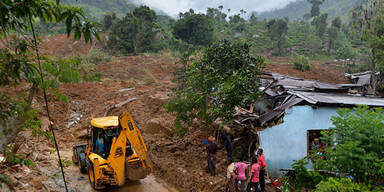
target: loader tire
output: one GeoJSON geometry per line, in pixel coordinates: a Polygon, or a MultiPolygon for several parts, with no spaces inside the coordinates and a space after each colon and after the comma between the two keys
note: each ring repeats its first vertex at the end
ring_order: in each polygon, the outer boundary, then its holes
{"type": "Polygon", "coordinates": [[[88,176],[91,187],[95,190],[98,191],[102,190],[106,188],[106,186],[97,186],[94,172],[94,167],[92,162],[88,160],[87,167],[88,176]]]}
{"type": "Polygon", "coordinates": [[[80,172],[84,174],[87,173],[87,165],[86,160],[85,153],[79,153],[78,156],[78,165],[80,172]]]}
{"type": "Polygon", "coordinates": [[[77,165],[79,161],[78,162],[77,148],[75,147],[73,147],[73,149],[72,162],[77,165]]]}

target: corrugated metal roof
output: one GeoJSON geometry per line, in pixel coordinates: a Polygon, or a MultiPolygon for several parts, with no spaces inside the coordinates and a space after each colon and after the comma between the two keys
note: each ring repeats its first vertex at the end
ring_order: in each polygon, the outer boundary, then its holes
{"type": "Polygon", "coordinates": [[[278,86],[282,86],[286,89],[291,89],[298,90],[296,89],[313,90],[317,89],[322,90],[337,90],[346,89],[343,86],[334,84],[324,83],[312,80],[283,75],[275,73],[270,74],[277,82],[274,84],[278,86]]]}
{"type": "Polygon", "coordinates": [[[273,119],[279,115],[279,114],[283,113],[286,109],[295,105],[299,103],[304,100],[301,98],[299,98],[295,96],[291,96],[291,98],[283,104],[277,107],[273,110],[270,112],[264,114],[260,116],[260,121],[261,125],[263,125],[267,122],[273,119]]]}
{"type": "Polygon", "coordinates": [[[384,107],[384,98],[372,97],[355,96],[351,95],[339,94],[332,94],[326,93],[310,92],[290,91],[289,93],[301,98],[312,104],[328,104],[349,105],[364,105],[373,106],[384,107]]]}

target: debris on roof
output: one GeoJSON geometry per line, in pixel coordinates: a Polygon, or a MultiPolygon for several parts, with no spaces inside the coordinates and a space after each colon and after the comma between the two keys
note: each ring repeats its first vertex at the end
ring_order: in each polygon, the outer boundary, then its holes
{"type": "MultiPolygon", "coordinates": [[[[374,72],[370,71],[366,71],[366,72],[350,74],[346,73],[345,76],[347,77],[356,84],[361,85],[370,85],[371,81],[372,73],[374,72]]],[[[376,75],[378,75],[381,73],[377,72],[376,71],[376,75]]]]}
{"type": "Polygon", "coordinates": [[[259,126],[270,126],[281,121],[281,117],[285,114],[285,110],[293,106],[298,105],[327,106],[341,106],[352,107],[356,105],[366,105],[376,107],[384,107],[384,98],[372,96],[366,96],[370,86],[370,79],[373,72],[368,72],[352,74],[345,74],[353,81],[349,84],[332,84],[306,79],[273,73],[262,73],[262,87],[259,88],[264,94],[266,96],[263,101],[269,100],[272,105],[260,115],[260,113],[256,115],[254,111],[260,111],[255,104],[252,104],[251,110],[242,109],[238,108],[236,116],[235,124],[243,126],[250,126],[253,128],[259,126]]]}

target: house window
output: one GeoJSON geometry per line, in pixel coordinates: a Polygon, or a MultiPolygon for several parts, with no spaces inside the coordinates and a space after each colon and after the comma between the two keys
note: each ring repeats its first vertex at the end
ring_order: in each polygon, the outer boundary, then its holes
{"type": "Polygon", "coordinates": [[[307,155],[311,155],[314,151],[316,151],[318,155],[322,155],[325,151],[325,147],[327,144],[327,142],[323,139],[322,138],[323,136],[321,132],[327,129],[320,129],[318,130],[308,130],[307,133],[307,155]]]}

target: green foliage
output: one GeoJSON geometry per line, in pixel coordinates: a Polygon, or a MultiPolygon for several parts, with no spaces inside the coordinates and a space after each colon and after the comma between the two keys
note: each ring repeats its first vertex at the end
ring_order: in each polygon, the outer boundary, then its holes
{"type": "Polygon", "coordinates": [[[112,56],[109,54],[98,48],[91,48],[89,51],[88,55],[82,56],[82,63],[85,65],[101,64],[104,63],[111,61],[112,56]]]}
{"type": "Polygon", "coordinates": [[[298,55],[295,60],[294,63],[294,67],[299,70],[303,71],[307,71],[310,70],[310,62],[308,58],[308,57],[302,55],[298,55]]]}
{"type": "Polygon", "coordinates": [[[223,13],[222,10],[223,9],[217,8],[219,9],[213,8],[207,8],[206,14],[213,22],[215,26],[220,26],[226,24],[227,22],[226,20],[227,14],[223,13]]]}
{"type": "MultiPolygon", "coordinates": [[[[299,20],[303,19],[304,14],[308,16],[307,18],[309,19],[312,5],[307,1],[293,1],[284,8],[261,13],[258,17],[261,19],[283,18],[287,17],[291,20],[299,20]]],[[[331,20],[339,16],[345,22],[349,21],[350,14],[350,10],[361,5],[365,4],[368,0],[328,0],[323,3],[320,7],[322,13],[328,13],[330,21],[331,20]]]]}
{"type": "Polygon", "coordinates": [[[324,13],[314,19],[312,22],[312,24],[316,27],[316,31],[319,38],[320,37],[322,40],[324,37],[324,35],[327,29],[327,27],[328,23],[327,25],[328,14],[324,13]]]}
{"type": "Polygon", "coordinates": [[[327,141],[331,144],[332,148],[330,146],[326,151],[326,169],[343,173],[347,173],[353,177],[355,181],[378,186],[384,184],[384,156],[383,152],[384,150],[384,138],[381,136],[384,135],[384,122],[383,109],[379,108],[369,108],[366,106],[361,106],[354,108],[354,111],[347,109],[340,109],[337,116],[332,117],[332,120],[334,127],[330,128],[329,135],[326,136],[327,141]]]}
{"type": "Polygon", "coordinates": [[[215,40],[214,35],[214,26],[212,20],[207,16],[203,14],[196,14],[187,12],[174,24],[173,28],[173,32],[176,38],[179,38],[184,41],[190,44],[197,45],[201,45],[206,46],[211,44],[215,40]]]}
{"type": "Polygon", "coordinates": [[[131,12],[138,6],[129,0],[76,0],[64,0],[63,2],[67,4],[69,4],[80,7],[89,15],[92,17],[100,18],[104,15],[109,12],[113,12],[117,13],[117,16],[122,16],[126,14],[127,12],[131,12]]]}
{"type": "Polygon", "coordinates": [[[107,31],[112,28],[112,27],[118,19],[118,18],[114,12],[110,13],[108,13],[104,14],[102,22],[103,31],[107,31]]]}
{"type": "Polygon", "coordinates": [[[18,154],[15,154],[9,151],[6,151],[4,154],[5,157],[7,162],[11,164],[27,165],[25,166],[29,167],[35,167],[35,163],[31,160],[23,157],[18,154]]]}
{"type": "Polygon", "coordinates": [[[355,60],[358,56],[359,55],[358,51],[353,48],[351,42],[344,38],[340,39],[341,40],[336,41],[336,47],[337,47],[335,55],[336,55],[336,58],[341,59],[347,60],[345,59],[355,60]]]}
{"type": "MultiPolygon", "coordinates": [[[[353,22],[352,25],[356,30],[358,30],[356,34],[369,49],[369,53],[368,55],[370,59],[371,69],[374,73],[377,69],[383,73],[384,67],[384,61],[383,63],[384,54],[384,8],[382,0],[372,0],[366,4],[368,5],[358,7],[353,10],[352,15],[353,22]]],[[[377,86],[376,81],[376,77],[374,74],[372,81],[372,86],[375,92],[377,86]]],[[[379,82],[379,86],[383,87],[384,82],[379,82]]]]}
{"type": "Polygon", "coordinates": [[[334,27],[330,27],[329,29],[328,27],[328,53],[330,54],[332,49],[336,48],[335,47],[335,41],[337,40],[339,31],[338,32],[338,28],[334,27]]]}
{"type": "Polygon", "coordinates": [[[5,176],[7,175],[0,174],[0,188],[2,188],[2,183],[6,183],[7,185],[12,187],[12,184],[9,178],[10,177],[5,176]]]}
{"type": "Polygon", "coordinates": [[[290,184],[295,190],[296,191],[300,191],[304,188],[305,189],[315,189],[316,185],[322,181],[323,180],[323,176],[318,173],[319,172],[308,170],[305,166],[309,163],[306,157],[302,158],[304,159],[299,160],[295,160],[292,166],[295,172],[295,176],[288,177],[288,180],[290,184]]]}
{"type": "Polygon", "coordinates": [[[332,27],[336,27],[339,31],[341,29],[342,25],[342,21],[340,17],[336,17],[336,18],[332,20],[332,27]]]}
{"type": "Polygon", "coordinates": [[[384,189],[384,188],[380,187],[381,188],[378,187],[373,189],[369,186],[362,184],[358,183],[354,183],[351,179],[330,177],[328,180],[325,180],[319,183],[316,187],[316,192],[335,192],[333,191],[342,192],[357,192],[355,191],[362,192],[376,192],[383,191],[384,189]]]}
{"type": "MultiPolygon", "coordinates": [[[[74,164],[73,163],[71,160],[66,159],[62,159],[62,163],[61,161],[63,168],[66,168],[74,164]]],[[[60,164],[58,160],[57,165],[59,168],[60,166],[60,164]]]]}
{"type": "Polygon", "coordinates": [[[320,5],[326,0],[307,0],[308,2],[312,4],[311,13],[310,11],[311,17],[316,17],[320,15],[320,5]]]}
{"type": "Polygon", "coordinates": [[[195,55],[193,60],[189,63],[185,60],[183,66],[176,75],[176,79],[178,86],[174,91],[171,99],[165,106],[168,112],[176,112],[176,117],[175,124],[177,133],[183,135],[186,131],[185,125],[191,125],[194,118],[199,118],[209,124],[219,117],[227,121],[233,117],[235,106],[250,103],[259,97],[259,81],[258,74],[264,63],[263,57],[251,57],[248,44],[234,43],[224,40],[216,43],[205,49],[199,54],[195,55]]]}
{"type": "Polygon", "coordinates": [[[278,49],[278,54],[281,55],[282,49],[283,44],[286,38],[286,37],[288,30],[288,24],[287,20],[281,19],[276,19],[278,20],[272,19],[274,20],[270,20],[267,24],[268,33],[271,40],[275,42],[278,49]]]}
{"type": "Polygon", "coordinates": [[[158,27],[156,23],[156,13],[147,6],[142,6],[135,9],[132,13],[128,13],[123,19],[116,22],[112,27],[109,34],[108,34],[110,39],[107,43],[107,47],[121,52],[126,54],[129,53],[133,53],[135,54],[148,51],[153,50],[152,44],[154,41],[155,36],[158,30],[158,27]]]}
{"type": "Polygon", "coordinates": [[[2,48],[0,50],[0,85],[19,84],[22,80],[31,81],[33,77],[37,74],[37,68],[35,64],[29,60],[30,54],[27,49],[27,45],[25,40],[20,40],[13,36],[14,40],[14,50],[12,51],[8,49],[2,48]]]}

